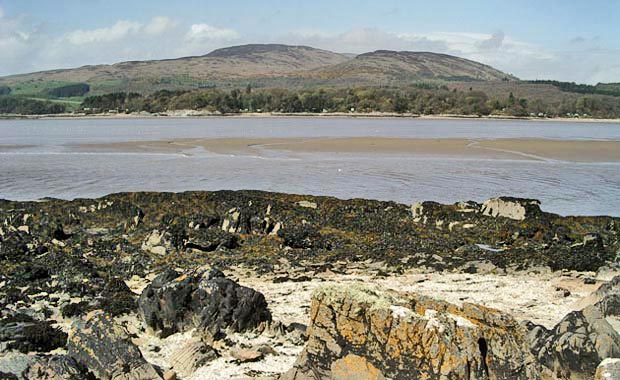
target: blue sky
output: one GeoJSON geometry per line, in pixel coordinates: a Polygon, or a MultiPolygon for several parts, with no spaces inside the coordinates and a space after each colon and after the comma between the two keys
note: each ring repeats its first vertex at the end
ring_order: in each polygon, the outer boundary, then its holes
{"type": "Polygon", "coordinates": [[[526,79],[546,78],[590,83],[620,81],[620,2],[613,0],[552,0],[492,1],[484,0],[450,1],[444,0],[408,1],[386,0],[380,2],[360,1],[282,1],[278,0],[244,1],[80,0],[0,0],[0,75],[55,68],[142,59],[172,58],[179,56],[204,54],[218,47],[247,43],[280,43],[304,44],[341,52],[359,53],[379,49],[412,50],[427,50],[457,55],[483,62],[526,79]]]}

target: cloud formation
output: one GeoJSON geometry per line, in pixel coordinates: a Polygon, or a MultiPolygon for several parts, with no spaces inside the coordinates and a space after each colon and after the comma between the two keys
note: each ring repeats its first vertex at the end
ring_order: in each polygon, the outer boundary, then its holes
{"type": "Polygon", "coordinates": [[[395,32],[374,28],[357,28],[337,33],[331,33],[320,30],[296,30],[283,35],[267,37],[257,41],[255,37],[242,34],[230,27],[205,23],[186,24],[166,16],[158,16],[146,21],[128,20],[119,20],[109,25],[97,28],[73,30],[62,35],[54,35],[52,30],[48,30],[24,16],[12,17],[3,13],[0,7],[0,51],[3,57],[0,67],[0,75],[5,75],[51,69],[74,67],[89,64],[112,63],[129,60],[141,60],[171,58],[205,54],[217,48],[238,44],[264,42],[299,44],[345,53],[362,53],[381,49],[396,50],[427,51],[450,54],[478,61],[525,79],[552,79],[590,83],[620,81],[620,51],[600,48],[596,39],[578,38],[566,43],[565,50],[550,50],[532,42],[520,40],[500,30],[493,33],[433,32],[395,32]]]}
{"type": "Polygon", "coordinates": [[[139,32],[142,27],[143,26],[139,23],[128,21],[122,20],[109,27],[102,28],[91,30],[77,30],[70,33],[64,37],[72,44],[79,45],[103,42],[109,42],[119,40],[125,38],[129,35],[139,32]]]}
{"type": "Polygon", "coordinates": [[[200,24],[195,24],[191,25],[190,29],[186,35],[186,39],[193,41],[232,41],[238,39],[240,36],[235,30],[226,28],[220,28],[209,25],[209,24],[202,23],[200,24]]]}
{"type": "Polygon", "coordinates": [[[144,32],[148,35],[155,36],[160,35],[168,31],[172,30],[177,27],[177,22],[165,16],[156,16],[143,28],[144,32]]]}

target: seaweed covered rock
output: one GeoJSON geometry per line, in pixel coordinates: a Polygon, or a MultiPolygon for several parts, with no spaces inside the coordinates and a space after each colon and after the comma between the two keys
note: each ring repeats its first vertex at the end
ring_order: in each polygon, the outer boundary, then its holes
{"type": "Polygon", "coordinates": [[[539,369],[528,349],[525,332],[513,318],[497,311],[473,304],[465,304],[461,307],[410,294],[399,294],[364,285],[349,285],[324,287],[317,290],[312,298],[311,323],[308,329],[309,341],[294,366],[283,378],[287,380],[314,379],[391,379],[395,380],[416,379],[540,379],[539,369]]]}
{"type": "Polygon", "coordinates": [[[60,328],[54,327],[51,322],[38,320],[28,315],[22,314],[15,314],[0,319],[0,342],[4,342],[8,350],[16,350],[25,353],[34,351],[43,352],[48,352],[57,348],[65,346],[67,339],[67,334],[63,332],[60,328]]]}
{"type": "Polygon", "coordinates": [[[100,311],[95,311],[90,313],[82,320],[74,322],[72,326],[67,346],[68,356],[72,357],[80,366],[93,374],[96,378],[104,380],[158,380],[163,379],[156,369],[145,360],[137,346],[133,344],[127,331],[113,321],[112,317],[100,311]]]}
{"type": "Polygon", "coordinates": [[[191,229],[188,234],[187,240],[184,244],[185,248],[206,252],[211,252],[222,248],[233,249],[239,247],[239,239],[235,234],[219,229],[197,228],[199,229],[191,229]]]}
{"type": "Polygon", "coordinates": [[[271,320],[271,315],[268,309],[266,300],[262,294],[252,289],[242,286],[231,280],[226,278],[222,272],[217,270],[190,272],[182,275],[170,269],[157,276],[150,285],[142,291],[139,301],[139,310],[146,324],[155,331],[159,331],[164,337],[174,333],[197,327],[211,331],[222,329],[230,329],[236,332],[254,329],[264,322],[271,320]]]}
{"type": "Polygon", "coordinates": [[[34,358],[28,369],[24,373],[24,377],[29,380],[81,380],[89,378],[88,373],[80,368],[80,367],[74,359],[65,355],[54,355],[50,356],[43,356],[34,358]]]}

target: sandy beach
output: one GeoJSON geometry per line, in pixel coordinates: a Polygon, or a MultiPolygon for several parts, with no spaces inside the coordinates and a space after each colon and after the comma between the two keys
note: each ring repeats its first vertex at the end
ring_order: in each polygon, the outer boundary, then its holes
{"type": "Polygon", "coordinates": [[[166,141],[150,141],[75,145],[70,148],[80,152],[122,152],[145,153],[184,153],[190,155],[197,148],[201,148],[208,152],[222,154],[261,156],[270,151],[285,151],[293,153],[378,154],[398,154],[485,159],[536,160],[555,160],[581,162],[620,162],[620,141],[592,141],[529,139],[509,139],[481,140],[450,138],[446,139],[411,139],[360,137],[346,137],[344,138],[277,138],[273,139],[235,138],[213,139],[181,139],[166,141]]]}

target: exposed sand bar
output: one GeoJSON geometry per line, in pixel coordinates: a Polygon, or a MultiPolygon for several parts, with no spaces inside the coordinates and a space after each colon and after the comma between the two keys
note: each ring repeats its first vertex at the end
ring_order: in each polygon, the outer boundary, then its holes
{"type": "Polygon", "coordinates": [[[495,159],[540,160],[556,160],[582,162],[620,162],[620,141],[594,141],[527,139],[498,139],[494,140],[448,139],[424,139],[368,137],[347,137],[343,138],[278,138],[274,139],[234,138],[212,139],[181,139],[166,141],[150,141],[73,145],[70,149],[81,152],[119,152],[142,153],[180,153],[190,154],[193,149],[200,148],[215,154],[262,155],[269,151],[285,151],[293,153],[372,154],[401,154],[429,156],[495,159]]]}

